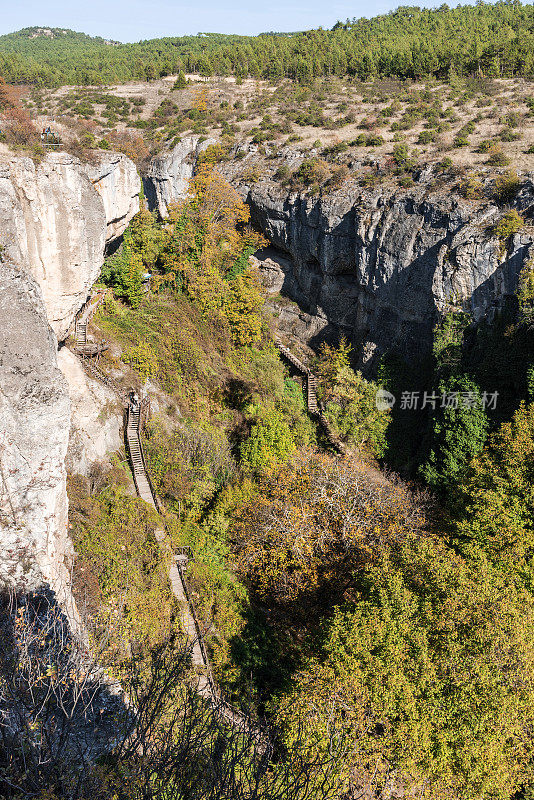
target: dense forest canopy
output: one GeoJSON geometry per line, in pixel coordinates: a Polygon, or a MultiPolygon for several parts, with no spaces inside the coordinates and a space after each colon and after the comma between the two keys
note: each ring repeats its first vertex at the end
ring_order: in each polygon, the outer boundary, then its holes
{"type": "Polygon", "coordinates": [[[0,72],[8,81],[53,86],[65,84],[99,84],[160,77],[183,70],[207,75],[230,75],[274,79],[288,77],[303,81],[325,75],[348,75],[361,80],[377,76],[416,79],[426,76],[445,77],[454,73],[462,75],[478,73],[490,76],[530,76],[534,71],[534,5],[508,1],[492,4],[480,3],[450,9],[445,3],[435,10],[404,6],[384,15],[338,22],[331,31],[320,29],[285,35],[266,33],[255,37],[204,33],[193,36],[156,39],[130,44],[120,44],[61,29],[47,29],[48,35],[39,34],[44,29],[30,28],[0,38],[0,72]]]}

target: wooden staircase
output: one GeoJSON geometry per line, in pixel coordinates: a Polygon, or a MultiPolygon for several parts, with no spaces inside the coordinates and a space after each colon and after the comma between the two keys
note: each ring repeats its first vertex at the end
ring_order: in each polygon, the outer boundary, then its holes
{"type": "Polygon", "coordinates": [[[77,321],[75,328],[75,336],[76,348],[83,349],[87,344],[87,329],[88,325],[87,321],[77,321]]]}
{"type": "Polygon", "coordinates": [[[130,403],[128,410],[128,418],[126,435],[131,462],[134,480],[138,494],[143,500],[156,509],[156,505],[150,484],[147,475],[140,438],[140,421],[141,409],[140,405],[134,406],[130,403]]]}
{"type": "MultiPolygon", "coordinates": [[[[169,570],[169,579],[172,591],[178,602],[181,612],[183,630],[191,644],[191,658],[193,666],[197,668],[199,672],[197,689],[199,693],[219,709],[222,716],[232,725],[253,735],[262,749],[269,747],[267,736],[249,717],[233,707],[222,697],[213,676],[208,656],[192,598],[188,589],[185,573],[189,558],[182,547],[181,552],[175,556],[169,570]]],[[[141,428],[143,404],[128,402],[126,436],[135,485],[139,496],[157,511],[158,505],[156,497],[149,480],[141,440],[141,428]]],[[[164,528],[158,528],[155,533],[156,538],[163,547],[164,537],[164,528]]]]}
{"type": "Polygon", "coordinates": [[[317,401],[317,380],[315,375],[308,371],[307,380],[307,401],[308,413],[315,415],[319,412],[317,401]]]}
{"type": "Polygon", "coordinates": [[[107,290],[100,289],[96,293],[92,294],[87,302],[81,309],[76,318],[74,332],[75,345],[74,346],[74,351],[83,357],[88,356],[97,356],[109,347],[104,340],[98,343],[89,340],[88,333],[89,322],[100,305],[105,299],[107,294],[107,290]]]}

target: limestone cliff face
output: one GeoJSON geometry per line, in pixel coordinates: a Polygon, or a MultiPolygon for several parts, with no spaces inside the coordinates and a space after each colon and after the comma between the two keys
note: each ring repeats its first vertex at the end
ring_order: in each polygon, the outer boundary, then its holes
{"type": "Polygon", "coordinates": [[[139,209],[139,197],[141,186],[141,181],[134,163],[122,154],[113,153],[105,157],[100,156],[100,160],[96,163],[85,164],[83,168],[103,201],[106,220],[106,243],[112,242],[123,234],[131,219],[139,209]]]}
{"type": "Polygon", "coordinates": [[[144,183],[145,194],[150,209],[158,211],[159,215],[163,218],[168,215],[168,206],[173,202],[183,199],[186,195],[190,179],[194,175],[198,157],[209,145],[214,143],[214,139],[207,139],[200,141],[200,136],[190,136],[184,138],[171,152],[155,157],[151,162],[144,183]]]}
{"type": "Polygon", "coordinates": [[[140,182],[134,164],[123,156],[114,154],[90,166],[65,153],[53,153],[37,166],[30,158],[10,158],[0,163],[0,246],[5,255],[32,274],[41,288],[49,322],[60,341],[65,337],[75,315],[85,300],[90,287],[97,277],[102,265],[106,243],[120,235],[139,208],[140,182]]]}
{"type": "Polygon", "coordinates": [[[67,383],[57,365],[55,336],[48,324],[41,292],[36,280],[20,267],[4,260],[0,260],[0,570],[0,588],[32,589],[47,581],[63,602],[68,585],[68,568],[73,549],[67,534],[67,507],[65,457],[67,451],[70,413],[70,406],[67,383]]]}
{"type": "MultiPolygon", "coordinates": [[[[268,284],[297,301],[309,316],[298,323],[308,339],[340,331],[361,346],[362,364],[371,367],[380,354],[394,348],[414,361],[431,346],[433,328],[438,314],[453,305],[469,309],[477,321],[516,289],[518,274],[529,254],[534,254],[534,230],[528,226],[512,237],[504,248],[491,231],[502,211],[490,201],[477,206],[445,191],[429,191],[424,184],[410,190],[344,190],[322,198],[288,194],[271,181],[265,181],[241,189],[249,204],[253,220],[279,251],[258,255],[268,284]]],[[[527,179],[516,203],[527,220],[534,215],[534,188],[527,179]]]]}
{"type": "Polygon", "coordinates": [[[94,462],[108,462],[109,454],[119,449],[123,443],[121,437],[121,430],[123,422],[123,410],[112,391],[100,383],[88,377],[79,360],[71,351],[64,347],[58,352],[58,364],[67,381],[71,405],[70,433],[66,458],[66,468],[72,473],[88,475],[94,462]]]}

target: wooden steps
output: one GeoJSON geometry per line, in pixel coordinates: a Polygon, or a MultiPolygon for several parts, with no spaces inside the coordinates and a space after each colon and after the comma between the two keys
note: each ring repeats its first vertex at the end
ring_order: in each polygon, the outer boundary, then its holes
{"type": "MultiPolygon", "coordinates": [[[[172,591],[180,607],[182,627],[184,632],[191,644],[191,662],[199,671],[197,692],[216,707],[223,718],[232,725],[252,734],[260,746],[267,749],[268,741],[264,733],[245,715],[235,709],[222,698],[213,677],[200,626],[195,613],[194,604],[188,590],[185,572],[189,556],[182,554],[175,558],[169,569],[169,579],[172,591]]],[[[141,440],[141,407],[128,402],[126,436],[136,488],[140,497],[151,506],[157,509],[157,503],[147,475],[144,455],[141,440]]],[[[163,528],[159,528],[154,535],[162,547],[165,539],[163,528]]]]}
{"type": "Polygon", "coordinates": [[[76,347],[81,348],[87,345],[87,322],[82,322],[80,321],[76,323],[75,330],[75,335],[76,347]]]}

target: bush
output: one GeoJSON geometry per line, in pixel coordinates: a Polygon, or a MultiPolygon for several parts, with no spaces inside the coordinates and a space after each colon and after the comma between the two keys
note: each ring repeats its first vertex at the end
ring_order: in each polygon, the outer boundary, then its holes
{"type": "Polygon", "coordinates": [[[410,155],[409,149],[406,144],[397,144],[393,149],[392,158],[399,169],[407,170],[412,169],[415,164],[415,160],[410,155]]]}
{"type": "Polygon", "coordinates": [[[467,199],[478,199],[482,196],[483,184],[480,178],[474,173],[470,173],[459,183],[458,188],[461,195],[467,199]]]}
{"type": "Polygon", "coordinates": [[[495,181],[495,193],[498,200],[502,202],[509,202],[514,197],[518,190],[520,185],[520,181],[516,171],[514,170],[508,170],[507,172],[497,177],[495,181]]]}
{"type": "Polygon", "coordinates": [[[260,474],[270,470],[281,462],[286,461],[295,450],[295,443],[288,424],[279,412],[274,409],[269,409],[259,417],[252,427],[249,438],[242,444],[240,452],[242,460],[253,472],[260,474]]]}
{"type": "Polygon", "coordinates": [[[314,157],[314,158],[305,159],[293,174],[293,181],[298,184],[303,184],[307,186],[315,185],[320,186],[324,184],[330,176],[330,168],[326,161],[314,157]]]}
{"type": "Polygon", "coordinates": [[[500,167],[504,166],[508,166],[510,163],[510,159],[504,154],[502,150],[494,146],[490,151],[490,156],[487,162],[488,165],[500,167]]]}
{"type": "Polygon", "coordinates": [[[479,387],[467,375],[451,378],[440,383],[436,410],[433,417],[430,455],[421,469],[421,473],[429,485],[436,490],[445,491],[453,488],[463,476],[471,459],[481,451],[486,439],[488,427],[488,418],[482,405],[479,387]],[[442,397],[451,399],[450,404],[443,406],[441,401],[442,397]]]}
{"type": "Polygon", "coordinates": [[[425,145],[430,143],[433,141],[434,137],[433,133],[429,130],[425,130],[420,133],[417,140],[417,144],[425,145]]]}
{"type": "Polygon", "coordinates": [[[506,213],[495,226],[493,230],[494,235],[503,243],[507,241],[509,237],[516,233],[524,224],[524,220],[515,209],[513,209],[506,213]]]}

